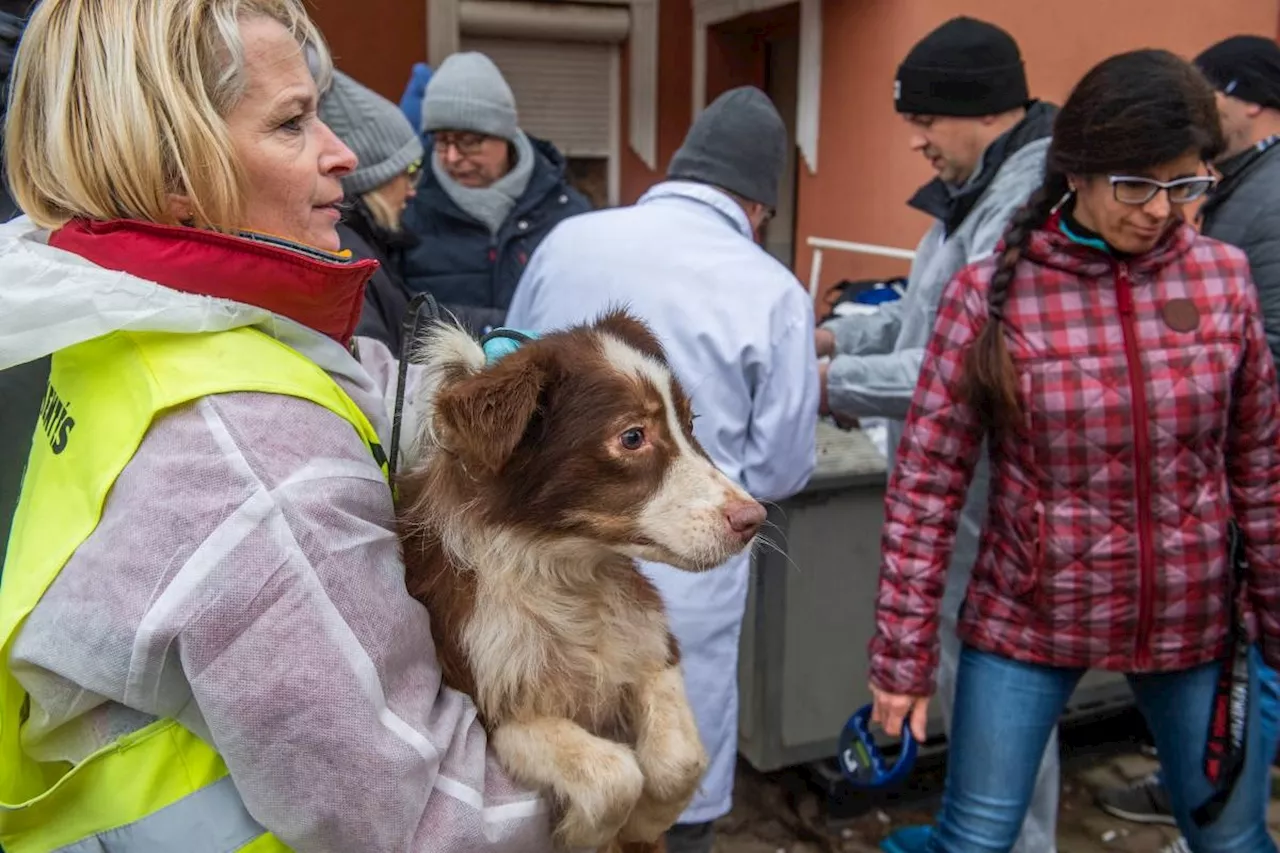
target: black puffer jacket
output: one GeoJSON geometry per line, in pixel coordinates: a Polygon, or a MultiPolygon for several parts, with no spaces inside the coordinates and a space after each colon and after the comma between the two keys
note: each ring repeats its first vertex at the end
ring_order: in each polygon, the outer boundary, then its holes
{"type": "MultiPolygon", "coordinates": [[[[4,556],[20,489],[21,482],[49,372],[49,358],[0,371],[0,497],[0,574],[3,570],[4,556]]],[[[36,4],[25,1],[0,0],[0,128],[6,112],[10,73],[17,46],[25,24],[27,10],[36,4]]],[[[18,212],[9,195],[3,176],[3,149],[0,145],[0,222],[7,221],[18,212]]]]}
{"type": "MultiPolygon", "coordinates": [[[[10,76],[19,41],[25,27],[28,7],[34,8],[35,3],[30,3],[26,0],[0,0],[0,127],[3,127],[4,118],[7,113],[10,76]]],[[[0,144],[0,222],[7,221],[17,214],[17,209],[10,195],[4,176],[3,160],[3,146],[0,144]]]]}
{"type": "Polygon", "coordinates": [[[591,203],[569,183],[565,175],[565,159],[551,143],[529,136],[536,160],[527,188],[496,236],[491,236],[488,227],[458,208],[428,167],[416,198],[411,202],[405,216],[405,229],[416,237],[420,243],[406,254],[404,281],[412,293],[429,292],[445,310],[453,313],[476,333],[502,323],[522,273],[537,246],[555,226],[565,218],[591,210],[591,203]]]}
{"type": "Polygon", "coordinates": [[[364,307],[355,334],[378,339],[386,344],[395,354],[399,355],[403,339],[402,324],[411,297],[400,275],[406,250],[416,244],[416,239],[405,232],[397,233],[390,232],[377,223],[365,204],[358,199],[337,229],[343,249],[350,250],[357,258],[378,260],[381,266],[366,286],[364,307]]]}

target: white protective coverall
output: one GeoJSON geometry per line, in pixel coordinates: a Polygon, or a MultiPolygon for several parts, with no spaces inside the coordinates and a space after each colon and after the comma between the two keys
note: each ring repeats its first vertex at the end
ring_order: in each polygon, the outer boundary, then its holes
{"type": "MultiPolygon", "coordinates": [[[[260,393],[228,393],[203,398],[157,419],[108,497],[99,525],[69,560],[20,631],[11,654],[12,670],[32,699],[24,746],[40,760],[77,762],[100,747],[159,718],[173,718],[220,751],[250,815],[296,851],[538,852],[551,850],[547,803],[504,777],[491,753],[471,700],[442,686],[426,610],[406,593],[389,486],[368,450],[342,418],[306,400],[260,393]]],[[[52,248],[24,217],[0,229],[0,370],[115,330],[201,332],[252,326],[288,344],[323,367],[361,408],[388,447],[395,364],[382,344],[361,338],[362,365],[338,342],[289,320],[241,303],[181,293],[52,248]]]]}
{"type": "MultiPolygon", "coordinates": [[[[818,398],[813,309],[807,293],[790,272],[753,242],[751,226],[741,206],[717,189],[691,182],[669,181],[652,188],[636,205],[580,215],[559,224],[534,254],[509,307],[507,325],[539,332],[591,320],[613,307],[625,307],[648,323],[661,341],[671,366],[690,398],[696,415],[694,433],[717,467],[759,500],[780,500],[802,490],[814,468],[818,398]]],[[[714,820],[730,811],[737,744],[738,700],[738,649],[750,570],[749,554],[744,554],[713,570],[697,575],[654,563],[642,566],[662,596],[681,650],[686,687],[711,763],[698,794],[679,822],[690,825],[714,820]]]]}

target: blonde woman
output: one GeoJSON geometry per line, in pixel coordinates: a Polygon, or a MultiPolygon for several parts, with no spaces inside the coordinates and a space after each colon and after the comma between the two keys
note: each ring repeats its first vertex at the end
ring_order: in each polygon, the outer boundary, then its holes
{"type": "Polygon", "coordinates": [[[401,276],[404,251],[418,242],[401,227],[401,218],[421,179],[424,150],[421,139],[399,107],[335,69],[332,85],[320,101],[319,116],[358,157],[358,167],[341,179],[348,205],[338,231],[343,249],[357,257],[378,260],[381,266],[369,283],[357,334],[377,338],[398,354],[402,347],[402,325],[411,297],[401,276]]]}
{"type": "Polygon", "coordinates": [[[384,347],[362,340],[358,362],[350,345],[373,264],[337,254],[342,179],[357,167],[354,155],[317,116],[317,100],[329,77],[331,60],[299,0],[43,0],[20,48],[5,132],[9,179],[26,218],[0,229],[0,369],[53,352],[52,374],[35,434],[0,589],[0,846],[10,853],[62,850],[303,851],[541,851],[550,849],[544,803],[501,777],[468,701],[441,687],[426,612],[405,593],[385,467],[384,347]]]}

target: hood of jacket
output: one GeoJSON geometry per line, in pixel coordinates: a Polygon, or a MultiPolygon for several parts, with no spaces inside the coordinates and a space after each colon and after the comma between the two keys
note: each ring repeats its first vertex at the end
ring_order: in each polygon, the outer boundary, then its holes
{"type": "Polygon", "coordinates": [[[320,330],[317,326],[342,324],[354,328],[361,307],[364,283],[378,266],[373,262],[328,263],[274,243],[139,223],[94,223],[88,228],[61,229],[53,235],[21,217],[0,227],[0,365],[1,369],[32,361],[67,347],[117,331],[212,332],[252,326],[304,352],[326,370],[361,382],[363,372],[347,348],[344,335],[320,330]],[[319,300],[328,292],[332,303],[312,310],[305,303],[319,300]],[[170,279],[166,287],[142,271],[170,279]],[[254,289],[271,295],[255,299],[254,289]]]}
{"type": "Polygon", "coordinates": [[[1023,119],[991,143],[983,153],[977,170],[962,187],[957,188],[937,178],[922,186],[908,202],[910,206],[927,214],[943,223],[946,235],[950,235],[962,224],[990,186],[1006,161],[1032,142],[1049,137],[1059,108],[1047,102],[1035,101],[1029,106],[1023,119]]]}
{"type": "MultiPolygon", "coordinates": [[[[1116,258],[1104,250],[1074,240],[1061,230],[1061,216],[1055,213],[1044,225],[1032,232],[1022,254],[1023,259],[1082,278],[1099,278],[1113,274],[1118,263],[1116,258]]],[[[1122,263],[1135,274],[1153,274],[1183,258],[1193,248],[1199,233],[1187,222],[1177,221],[1170,225],[1158,243],[1149,251],[1140,255],[1126,257],[1122,263]]],[[[1000,253],[1003,243],[995,253],[1000,253]]]]}
{"type": "MultiPolygon", "coordinates": [[[[397,258],[417,245],[421,241],[418,237],[403,227],[397,231],[388,230],[378,222],[362,198],[356,198],[344,214],[341,225],[361,238],[373,250],[375,258],[385,263],[388,259],[397,258]]],[[[368,257],[368,255],[357,253],[357,257],[368,257]]]]}

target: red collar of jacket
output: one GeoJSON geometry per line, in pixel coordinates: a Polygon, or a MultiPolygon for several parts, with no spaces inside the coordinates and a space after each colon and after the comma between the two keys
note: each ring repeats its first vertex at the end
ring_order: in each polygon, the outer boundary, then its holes
{"type": "MultiPolygon", "coordinates": [[[[1029,235],[1022,257],[1044,266],[1055,268],[1076,275],[1089,278],[1100,278],[1114,273],[1119,262],[1115,257],[1101,249],[1074,241],[1059,229],[1060,215],[1056,213],[1029,235]]],[[[1195,228],[1185,222],[1178,221],[1171,224],[1157,244],[1145,254],[1127,257],[1123,262],[1133,273],[1152,274],[1179,261],[1189,252],[1200,235],[1195,228]]],[[[997,248],[997,253],[1003,248],[1003,244],[997,248]]]]}
{"type": "Polygon", "coordinates": [[[365,285],[379,266],[375,260],[354,260],[275,238],[251,234],[235,236],[190,227],[168,226],[133,220],[95,221],[76,219],[50,234],[49,245],[72,253],[106,269],[128,273],[178,291],[245,303],[284,316],[348,345],[363,309],[365,285]]]}

